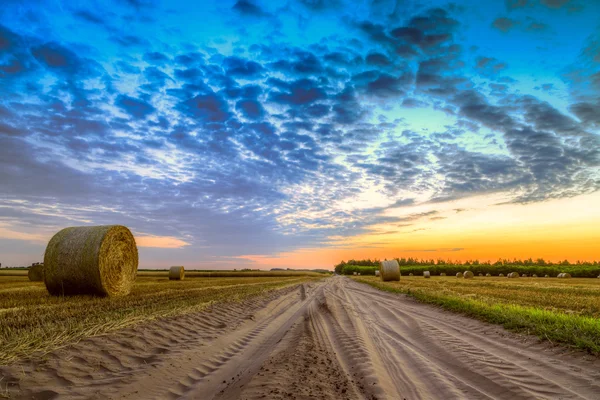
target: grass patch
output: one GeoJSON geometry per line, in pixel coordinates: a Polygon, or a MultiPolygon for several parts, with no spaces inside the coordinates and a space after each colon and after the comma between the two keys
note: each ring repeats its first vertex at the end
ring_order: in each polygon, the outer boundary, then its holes
{"type": "Polygon", "coordinates": [[[48,294],[43,282],[30,282],[26,276],[0,276],[0,365],[5,364],[30,355],[35,352],[47,352],[90,336],[101,334],[158,318],[180,315],[201,310],[213,303],[223,302],[240,301],[291,285],[313,280],[319,278],[306,276],[278,277],[243,277],[199,279],[180,281],[169,281],[165,273],[163,277],[145,276],[138,277],[130,295],[124,297],[108,298],[88,296],[55,297],[48,294]]]}
{"type": "Polygon", "coordinates": [[[477,277],[473,280],[458,279],[454,277],[437,277],[427,280],[420,277],[402,277],[400,282],[383,282],[377,278],[361,277],[352,278],[358,281],[389,292],[407,294],[422,302],[440,306],[445,309],[464,314],[491,323],[499,324],[512,331],[535,335],[543,339],[576,347],[600,356],[600,283],[589,279],[574,279],[566,281],[556,279],[528,278],[516,282],[505,278],[481,278],[477,277]]]}

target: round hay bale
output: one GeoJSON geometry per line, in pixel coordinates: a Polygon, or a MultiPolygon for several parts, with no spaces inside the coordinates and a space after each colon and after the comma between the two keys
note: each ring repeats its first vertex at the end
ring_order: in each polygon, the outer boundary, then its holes
{"type": "Polygon", "coordinates": [[[136,277],[138,265],[138,252],[134,237],[128,228],[118,225],[71,227],[60,231],[52,237],[47,246],[44,257],[44,268],[46,288],[51,295],[68,295],[89,294],[107,296],[121,296],[129,293],[136,277]]]}
{"type": "Polygon", "coordinates": [[[523,277],[527,277],[529,275],[525,274],[520,275],[523,277]]]}
{"type": "Polygon", "coordinates": [[[533,274],[532,277],[538,277],[537,274],[533,274]]]}
{"type": "Polygon", "coordinates": [[[479,273],[478,276],[484,276],[483,273],[479,273]]]}
{"type": "MultiPolygon", "coordinates": [[[[446,276],[446,273],[442,272],[441,274],[440,272],[440,276],[446,276]]],[[[599,277],[600,279],[600,276],[599,277]]]]}
{"type": "Polygon", "coordinates": [[[44,281],[44,268],[43,264],[36,264],[31,266],[28,270],[28,277],[30,281],[35,281],[39,282],[44,281]]]}
{"type": "Polygon", "coordinates": [[[171,266],[169,272],[169,280],[183,280],[185,275],[184,267],[182,266],[171,266]]]}
{"type": "Polygon", "coordinates": [[[461,278],[463,277],[463,273],[459,272],[457,272],[456,276],[457,278],[461,278]]]}
{"type": "Polygon", "coordinates": [[[550,276],[546,274],[544,277],[547,278],[550,276]]]}
{"type": "Polygon", "coordinates": [[[558,277],[561,278],[571,278],[571,275],[568,273],[560,273],[558,277]]]}
{"type": "Polygon", "coordinates": [[[413,276],[413,273],[409,273],[409,276],[413,276]]]}
{"type": "Polygon", "coordinates": [[[380,271],[378,270],[375,271],[375,276],[378,277],[380,276],[380,271]]]}
{"type": "Polygon", "coordinates": [[[381,269],[380,267],[382,281],[399,281],[401,274],[399,265],[397,260],[386,260],[381,262],[381,269]]]}
{"type": "Polygon", "coordinates": [[[505,275],[502,273],[501,273],[497,276],[502,277],[505,275]]]}
{"type": "Polygon", "coordinates": [[[359,276],[362,274],[359,272],[356,274],[359,276]]]}
{"type": "Polygon", "coordinates": [[[463,278],[466,279],[472,279],[474,276],[473,272],[469,271],[465,271],[463,274],[463,278]]]}
{"type": "Polygon", "coordinates": [[[423,276],[426,278],[430,278],[430,276],[431,276],[429,271],[424,271],[423,276]]]}
{"type": "Polygon", "coordinates": [[[507,275],[508,278],[516,278],[520,277],[519,273],[517,272],[512,272],[507,275]]]}
{"type": "Polygon", "coordinates": [[[485,277],[486,276],[487,277],[491,277],[491,274],[490,273],[486,273],[485,277]]]}

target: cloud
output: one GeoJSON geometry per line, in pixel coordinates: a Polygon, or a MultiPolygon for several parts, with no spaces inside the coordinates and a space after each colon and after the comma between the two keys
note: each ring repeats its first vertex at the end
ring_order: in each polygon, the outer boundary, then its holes
{"type": "Polygon", "coordinates": [[[120,95],[115,99],[115,104],[127,113],[136,118],[142,119],[153,113],[156,109],[150,104],[141,100],[124,95],[120,95]]]}
{"type": "Polygon", "coordinates": [[[497,29],[505,33],[509,31],[517,25],[518,25],[518,22],[506,17],[499,17],[493,21],[492,26],[497,29]]]}
{"type": "Polygon", "coordinates": [[[177,249],[185,247],[190,245],[190,243],[180,239],[173,237],[166,236],[164,237],[155,236],[135,235],[135,240],[138,247],[163,248],[177,249]]]}

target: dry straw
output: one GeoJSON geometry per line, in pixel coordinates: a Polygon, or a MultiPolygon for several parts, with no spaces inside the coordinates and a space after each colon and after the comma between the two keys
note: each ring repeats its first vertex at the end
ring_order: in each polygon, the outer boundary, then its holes
{"type": "Polygon", "coordinates": [[[171,266],[169,272],[169,280],[183,280],[185,275],[184,267],[182,266],[171,266]]]}
{"type": "Polygon", "coordinates": [[[382,281],[399,281],[401,276],[399,264],[398,264],[397,260],[386,260],[381,262],[380,270],[382,281]]]}
{"type": "Polygon", "coordinates": [[[44,281],[44,268],[43,264],[35,264],[30,267],[28,271],[28,277],[30,281],[44,281]]]}
{"type": "Polygon", "coordinates": [[[430,272],[428,271],[424,271],[423,276],[426,278],[430,278],[430,272]]]}
{"type": "Polygon", "coordinates": [[[465,271],[463,274],[464,279],[472,279],[474,276],[473,272],[471,271],[465,271]]]}
{"type": "Polygon", "coordinates": [[[44,258],[45,282],[48,292],[53,295],[66,295],[89,294],[108,296],[121,296],[129,293],[136,277],[138,265],[138,253],[134,237],[128,228],[118,225],[72,227],[61,230],[53,236],[47,246],[44,258]]]}

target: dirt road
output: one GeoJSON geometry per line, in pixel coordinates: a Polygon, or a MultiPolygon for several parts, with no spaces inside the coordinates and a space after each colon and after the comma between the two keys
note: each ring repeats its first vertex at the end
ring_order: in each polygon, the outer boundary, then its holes
{"type": "Polygon", "coordinates": [[[600,360],[537,341],[531,337],[512,334],[499,327],[446,312],[434,307],[418,303],[405,296],[385,293],[343,277],[333,277],[319,283],[290,288],[242,304],[217,306],[206,312],[142,325],[113,334],[89,339],[42,359],[31,360],[0,369],[1,383],[10,387],[6,393],[16,398],[39,399],[63,398],[162,399],[534,399],[600,399],[600,360]]]}

